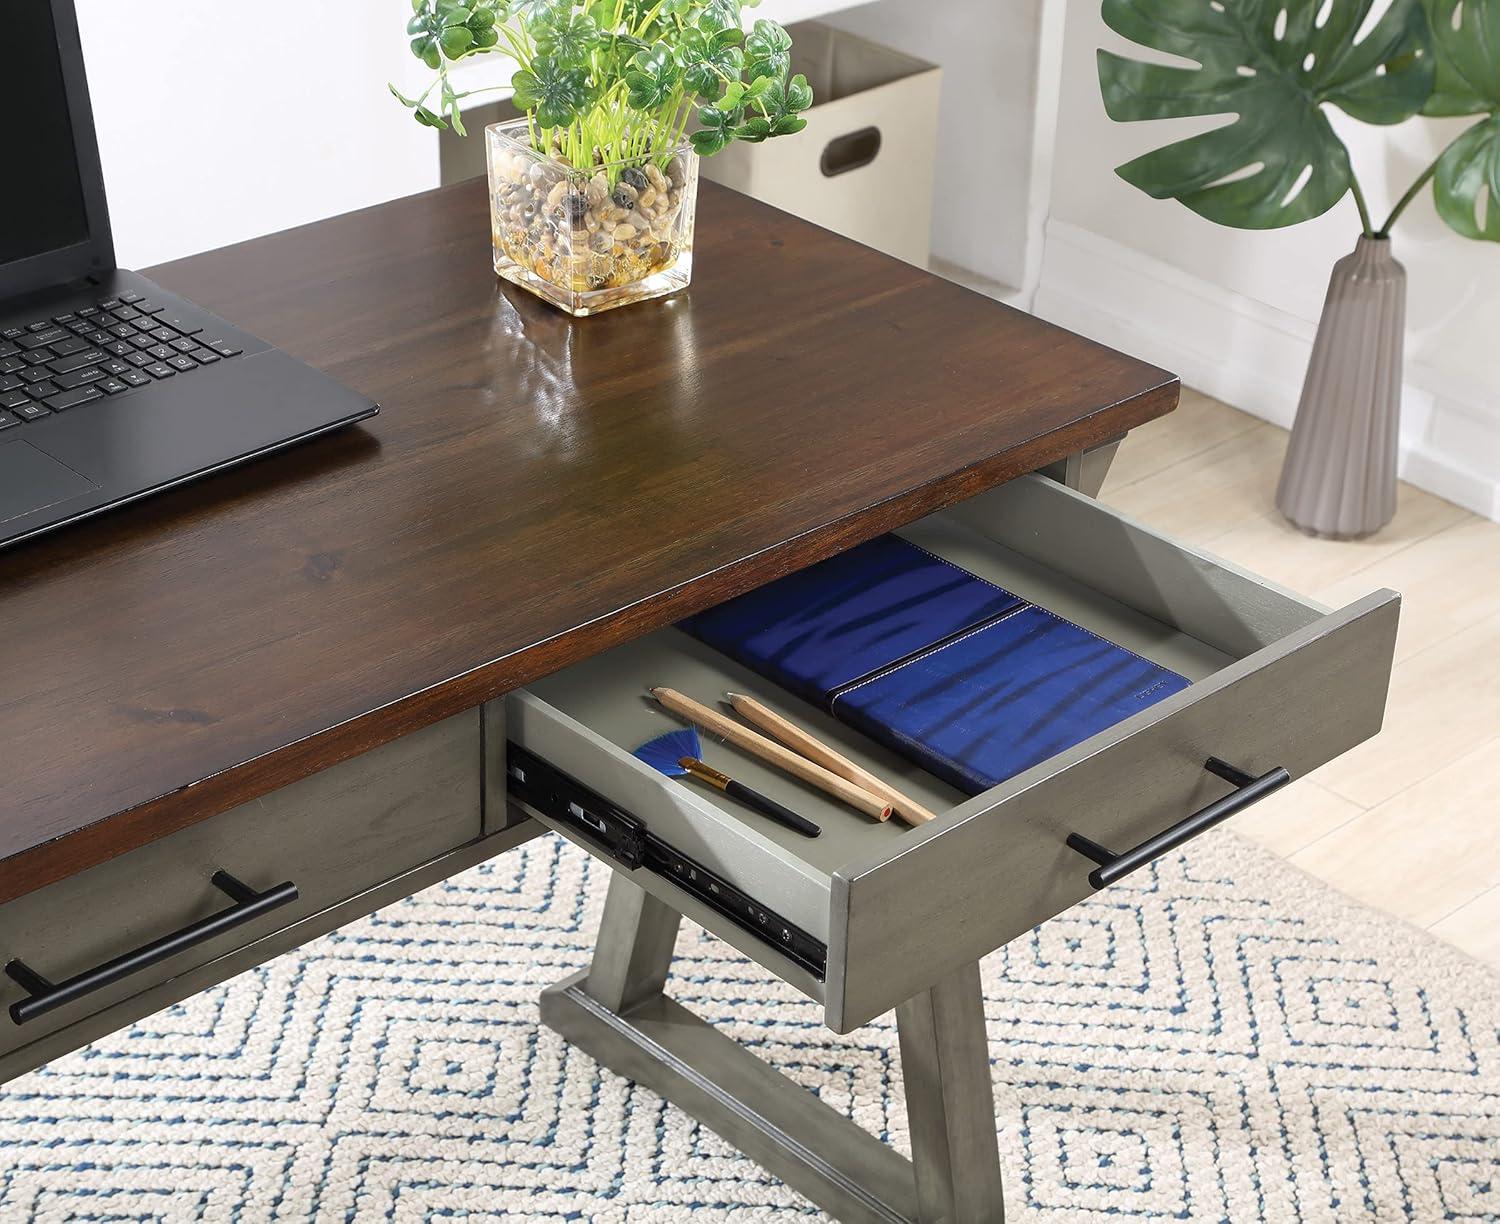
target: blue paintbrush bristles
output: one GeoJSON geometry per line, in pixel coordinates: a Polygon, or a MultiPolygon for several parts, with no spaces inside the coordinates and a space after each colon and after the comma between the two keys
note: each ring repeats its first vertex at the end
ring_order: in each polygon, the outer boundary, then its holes
{"type": "Polygon", "coordinates": [[[701,750],[698,732],[693,726],[667,732],[643,744],[635,750],[635,756],[667,776],[682,776],[687,772],[679,763],[684,756],[699,760],[701,750]]]}

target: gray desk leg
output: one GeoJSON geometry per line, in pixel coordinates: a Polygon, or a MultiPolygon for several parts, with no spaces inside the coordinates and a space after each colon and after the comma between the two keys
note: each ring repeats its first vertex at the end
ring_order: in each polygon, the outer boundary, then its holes
{"type": "Polygon", "coordinates": [[[899,1006],[896,1012],[921,1220],[943,1220],[961,1224],[1002,1221],[1004,1213],[989,1056],[978,963],[968,963],[929,990],[899,1006]]]}
{"type": "Polygon", "coordinates": [[[613,874],[591,965],[583,984],[588,995],[611,1012],[626,1013],[661,996],[668,976],[681,919],[681,915],[619,873],[613,874]]]}
{"type": "Polygon", "coordinates": [[[1097,498],[1124,436],[1091,449],[1071,455],[1041,470],[1043,474],[1087,496],[1097,498]]]}
{"type": "Polygon", "coordinates": [[[994,1224],[1003,1220],[997,1148],[977,964],[968,966],[897,1012],[917,1170],[897,1153],[662,993],[680,916],[618,873],[612,879],[592,967],[542,992],[542,1021],[605,1067],[652,1089],[703,1123],[839,1220],[859,1224],[994,1224]]]}

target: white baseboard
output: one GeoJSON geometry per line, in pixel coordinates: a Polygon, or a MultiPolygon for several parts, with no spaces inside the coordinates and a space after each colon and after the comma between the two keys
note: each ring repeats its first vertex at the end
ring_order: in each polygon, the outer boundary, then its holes
{"type": "MultiPolygon", "coordinates": [[[[1317,325],[1206,281],[1114,241],[1055,219],[1047,224],[1045,254],[1034,309],[1039,316],[1175,372],[1184,383],[1277,425],[1291,427],[1317,325]]],[[[1413,484],[1489,518],[1500,520],[1500,408],[1490,392],[1420,363],[1408,361],[1403,402],[1400,474],[1413,484]]]]}

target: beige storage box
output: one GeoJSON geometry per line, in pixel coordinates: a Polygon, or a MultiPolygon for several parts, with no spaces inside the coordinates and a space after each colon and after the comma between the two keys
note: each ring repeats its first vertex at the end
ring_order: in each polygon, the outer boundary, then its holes
{"type": "Polygon", "coordinates": [[[809,123],[803,133],[755,144],[736,142],[702,164],[702,175],[908,262],[926,267],[929,253],[941,68],[821,23],[809,22],[788,27],[793,40],[792,71],[805,73],[815,92],[815,104],[805,115],[809,123]]]}

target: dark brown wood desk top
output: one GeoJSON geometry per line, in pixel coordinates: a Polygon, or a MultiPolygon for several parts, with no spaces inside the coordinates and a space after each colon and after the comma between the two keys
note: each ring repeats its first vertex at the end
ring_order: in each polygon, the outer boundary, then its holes
{"type": "Polygon", "coordinates": [[[342,379],[384,405],[374,421],[0,554],[0,903],[136,847],[1169,411],[1178,394],[1171,376],[736,195],[706,184],[700,203],[695,283],[681,296],[576,322],[497,281],[489,264],[486,192],[476,181],[159,267],[153,278],[342,379]]]}

